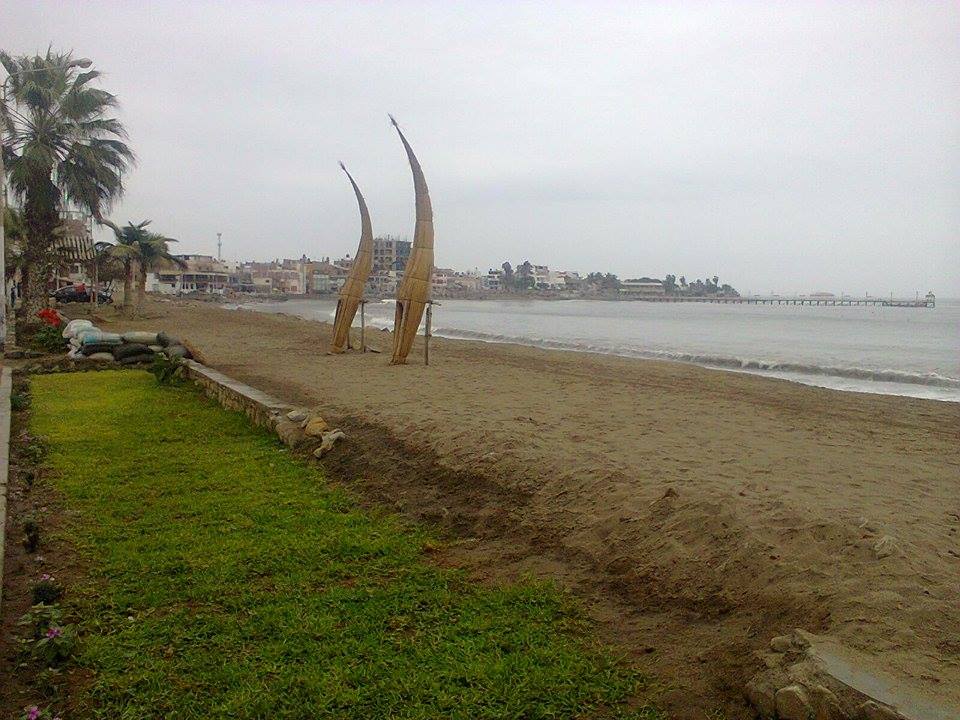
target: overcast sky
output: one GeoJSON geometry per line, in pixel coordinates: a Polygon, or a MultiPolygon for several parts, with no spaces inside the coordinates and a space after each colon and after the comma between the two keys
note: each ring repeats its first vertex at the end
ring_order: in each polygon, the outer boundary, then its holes
{"type": "Polygon", "coordinates": [[[689,279],[717,274],[743,291],[926,292],[960,295],[960,3],[518,3],[70,2],[1,0],[0,47],[14,54],[41,52],[50,44],[93,59],[107,89],[117,94],[138,162],[111,217],[119,221],[153,219],[155,229],[180,240],[179,251],[216,253],[216,232],[222,232],[225,259],[352,255],[360,233],[356,202],[337,161],[345,161],[366,196],[375,232],[412,236],[414,211],[410,168],[386,113],[395,114],[423,164],[435,209],[436,265],[470,270],[526,260],[560,269],[613,271],[622,276],[684,274],[689,279]]]}

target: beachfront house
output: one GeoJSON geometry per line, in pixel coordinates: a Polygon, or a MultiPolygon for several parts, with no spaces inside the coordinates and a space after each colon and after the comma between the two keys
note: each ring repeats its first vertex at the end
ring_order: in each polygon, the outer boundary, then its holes
{"type": "Polygon", "coordinates": [[[643,277],[641,278],[623,280],[618,291],[621,297],[648,298],[660,297],[665,295],[665,289],[662,281],[654,278],[643,277]]]}

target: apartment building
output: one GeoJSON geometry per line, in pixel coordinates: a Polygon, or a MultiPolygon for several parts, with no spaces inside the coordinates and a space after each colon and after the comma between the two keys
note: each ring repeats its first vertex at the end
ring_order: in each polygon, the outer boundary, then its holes
{"type": "Polygon", "coordinates": [[[405,269],[411,250],[412,242],[389,236],[380,237],[373,239],[373,272],[381,272],[394,271],[401,272],[405,269]]]}

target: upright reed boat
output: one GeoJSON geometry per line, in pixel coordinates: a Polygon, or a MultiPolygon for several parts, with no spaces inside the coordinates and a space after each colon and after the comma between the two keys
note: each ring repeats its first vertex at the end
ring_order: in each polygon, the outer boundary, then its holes
{"type": "Polygon", "coordinates": [[[411,252],[397,293],[391,364],[404,364],[412,346],[425,309],[430,299],[431,284],[434,256],[433,250],[434,234],[432,208],[427,186],[421,167],[413,151],[394,118],[389,116],[398,133],[406,151],[413,175],[416,201],[416,222],[411,252]]]}
{"type": "Polygon", "coordinates": [[[345,282],[340,291],[335,317],[333,335],[330,351],[337,354],[342,353],[348,348],[350,341],[349,333],[357,310],[362,300],[364,288],[372,268],[373,244],[372,225],[365,201],[356,183],[344,164],[340,163],[352,186],[358,202],[361,219],[361,235],[358,249],[345,282]]]}

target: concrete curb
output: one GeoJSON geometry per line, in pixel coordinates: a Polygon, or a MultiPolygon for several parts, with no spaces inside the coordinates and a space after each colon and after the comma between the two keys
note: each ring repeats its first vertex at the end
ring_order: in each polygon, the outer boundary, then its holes
{"type": "Polygon", "coordinates": [[[184,360],[185,376],[203,389],[206,395],[218,401],[223,407],[244,412],[254,424],[275,431],[278,422],[285,414],[297,408],[266,393],[237,381],[219,372],[192,360],[184,360]]]}
{"type": "Polygon", "coordinates": [[[5,543],[5,534],[10,452],[11,401],[12,383],[12,368],[4,367],[0,376],[0,611],[2,611],[2,597],[5,543]]]}

